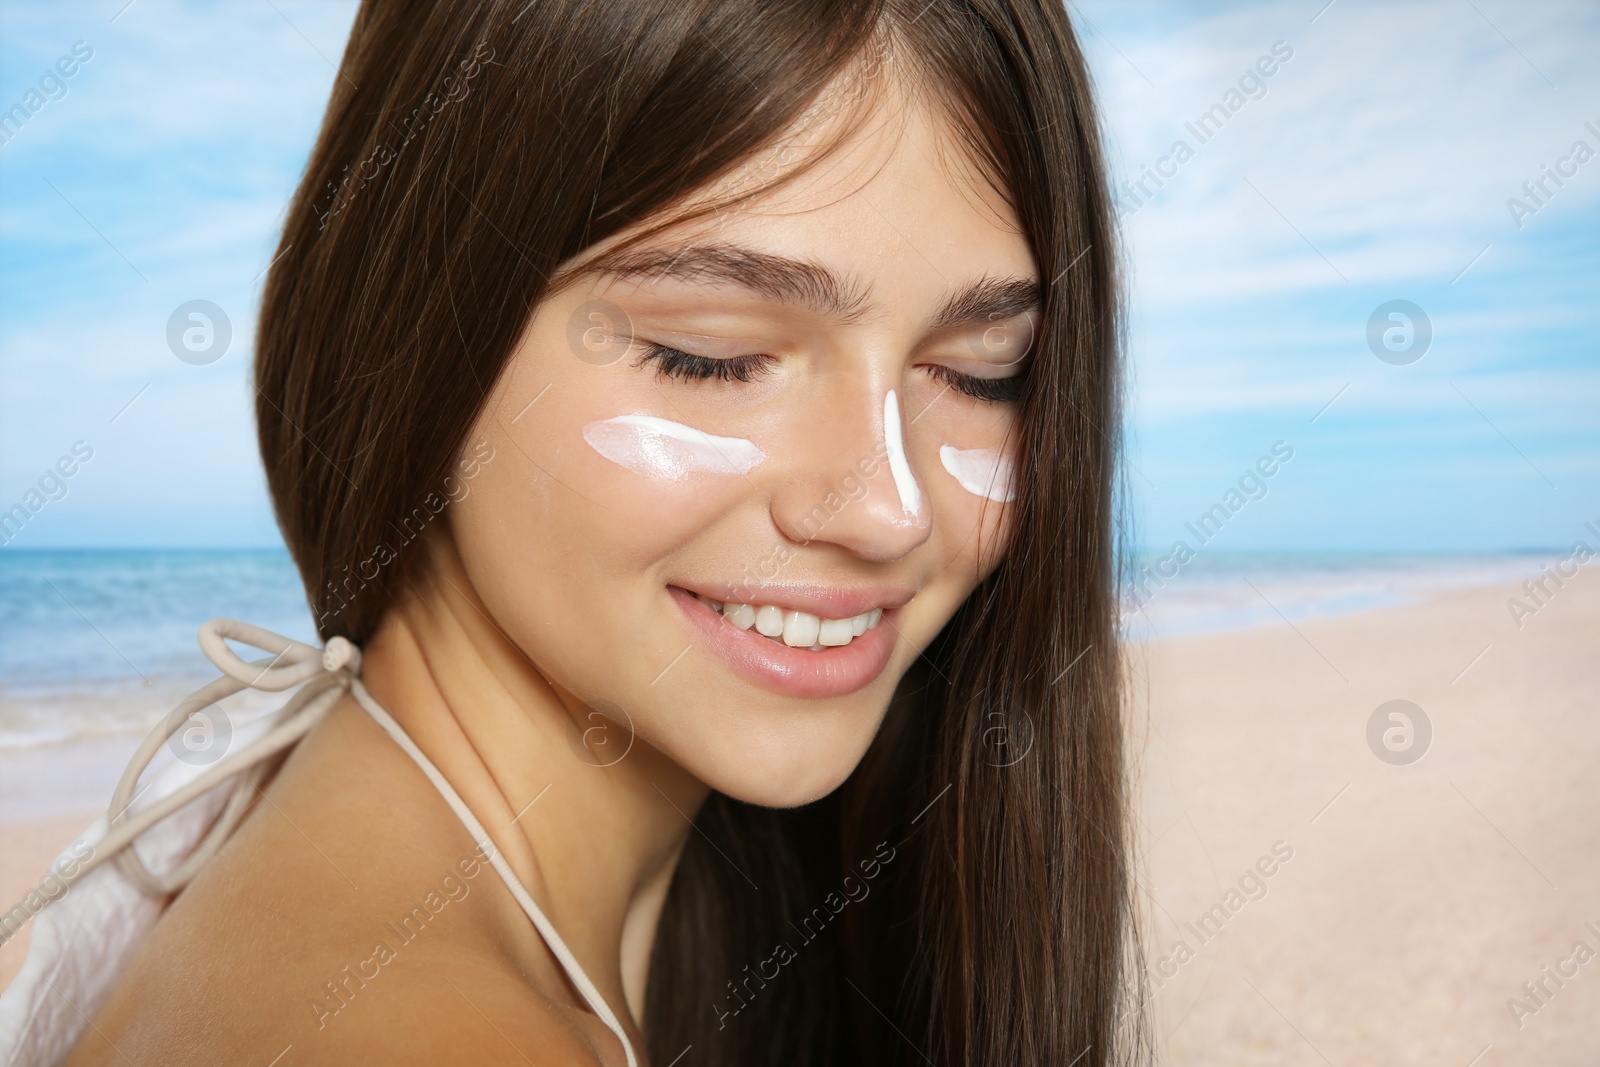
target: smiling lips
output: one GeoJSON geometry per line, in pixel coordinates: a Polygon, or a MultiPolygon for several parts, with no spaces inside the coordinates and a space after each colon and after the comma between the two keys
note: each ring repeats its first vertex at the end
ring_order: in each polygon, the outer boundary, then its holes
{"type": "Polygon", "coordinates": [[[712,652],[742,678],[768,690],[795,697],[818,698],[842,696],[867,686],[885,670],[894,650],[898,633],[892,623],[901,608],[881,605],[845,618],[829,618],[792,608],[724,602],[671,585],[667,589],[712,652]]]}
{"type": "Polygon", "coordinates": [[[845,619],[832,619],[797,610],[786,611],[778,606],[721,602],[697,593],[696,598],[721,615],[732,625],[741,630],[754,630],[771,639],[780,640],[787,646],[822,651],[826,648],[844,646],[879,624],[884,610],[879,607],[845,619]]]}

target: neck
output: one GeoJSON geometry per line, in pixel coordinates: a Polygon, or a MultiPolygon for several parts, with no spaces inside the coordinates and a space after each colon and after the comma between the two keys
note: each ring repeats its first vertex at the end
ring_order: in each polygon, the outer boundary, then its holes
{"type": "Polygon", "coordinates": [[[640,1027],[651,946],[673,872],[707,788],[621,724],[606,721],[549,680],[496,626],[473,589],[451,541],[445,536],[431,539],[428,562],[364,647],[364,675],[368,688],[458,792],[619,1017],[640,1027]]]}

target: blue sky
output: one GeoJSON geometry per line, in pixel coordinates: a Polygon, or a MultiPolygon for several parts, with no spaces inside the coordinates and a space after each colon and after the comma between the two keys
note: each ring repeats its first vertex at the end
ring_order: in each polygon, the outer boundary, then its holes
{"type": "MultiPolygon", "coordinates": [[[[1130,278],[1128,476],[1140,540],[1164,547],[1280,440],[1295,452],[1215,542],[1224,550],[1479,551],[1569,545],[1600,512],[1600,157],[1584,164],[1518,225],[1506,205],[1583,140],[1600,155],[1600,41],[1600,10],[1589,4],[1507,2],[1143,4],[1072,3],[1101,95],[1113,167],[1122,182],[1160,164],[1171,176],[1122,202],[1130,278]],[[1420,361],[1392,366],[1368,349],[1367,322],[1379,305],[1398,298],[1422,307],[1434,336],[1420,361]],[[1278,43],[1281,56],[1204,144],[1187,128],[1278,43]],[[1180,137],[1194,154],[1172,162],[1180,137]]],[[[12,545],[277,545],[253,440],[248,369],[261,276],[327,99],[355,5],[338,0],[189,5],[159,1],[63,4],[0,3],[0,109],[17,102],[80,40],[94,52],[0,149],[0,508],[9,508],[80,440],[95,452],[12,545]],[[200,367],[175,359],[165,337],[172,310],[195,298],[219,304],[232,324],[233,342],[221,360],[200,367]]]]}

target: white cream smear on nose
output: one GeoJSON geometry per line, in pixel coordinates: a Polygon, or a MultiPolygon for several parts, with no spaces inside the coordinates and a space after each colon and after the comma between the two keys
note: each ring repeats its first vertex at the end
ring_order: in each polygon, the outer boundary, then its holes
{"type": "Polygon", "coordinates": [[[961,450],[947,444],[940,447],[939,454],[943,466],[968,492],[998,502],[1009,502],[1014,499],[1013,466],[1009,456],[996,450],[986,449],[961,450]]]}
{"type": "Polygon", "coordinates": [[[884,408],[884,433],[889,466],[904,511],[913,516],[920,514],[921,493],[905,454],[901,424],[901,415],[896,392],[891,389],[886,394],[884,408]]]}
{"type": "Polygon", "coordinates": [[[679,481],[699,473],[744,474],[766,459],[765,453],[750,440],[711,435],[692,427],[655,416],[631,414],[589,423],[581,429],[585,441],[603,457],[639,475],[660,480],[679,481]]]}

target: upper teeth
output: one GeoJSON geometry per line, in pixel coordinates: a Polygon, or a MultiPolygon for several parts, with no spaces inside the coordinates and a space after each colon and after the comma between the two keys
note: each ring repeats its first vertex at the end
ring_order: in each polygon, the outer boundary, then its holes
{"type": "Polygon", "coordinates": [[[856,637],[877,626],[884,611],[880,607],[846,619],[830,619],[795,610],[787,610],[771,605],[757,605],[721,602],[697,593],[696,598],[721,614],[729,623],[743,630],[755,629],[759,633],[770,638],[779,639],[791,647],[803,647],[819,651],[825,648],[847,645],[856,637]]]}

